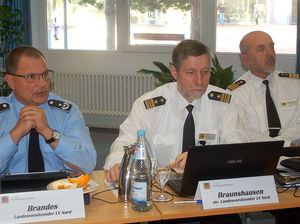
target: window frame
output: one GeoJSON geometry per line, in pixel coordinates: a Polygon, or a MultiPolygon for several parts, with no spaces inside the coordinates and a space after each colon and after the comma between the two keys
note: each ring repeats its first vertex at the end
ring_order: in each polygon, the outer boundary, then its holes
{"type": "MultiPolygon", "coordinates": [[[[117,47],[116,52],[131,52],[154,53],[169,53],[174,47],[174,45],[166,45],[162,44],[158,45],[151,44],[147,45],[130,45],[130,14],[129,16],[130,8],[130,0],[116,0],[117,26],[117,47]]],[[[215,9],[216,5],[216,0],[210,1],[205,0],[201,0],[202,9],[203,7],[207,10],[202,10],[201,15],[201,21],[208,21],[210,22],[201,23],[201,32],[200,36],[202,41],[213,51],[215,50],[216,46],[215,42],[216,36],[216,29],[211,29],[211,27],[215,27],[216,15],[215,9]],[[209,13],[213,11],[214,13],[209,13]]],[[[33,39],[36,42],[40,43],[40,47],[46,50],[75,51],[90,51],[92,50],[72,49],[49,49],[47,35],[48,37],[47,24],[47,0],[31,0],[31,4],[36,6],[33,8],[38,8],[39,12],[39,18],[42,18],[40,22],[40,29],[41,33],[39,34],[38,41],[34,36],[33,39]]],[[[108,52],[110,51],[104,50],[95,50],[101,52],[108,52]]]]}
{"type": "MultiPolygon", "coordinates": [[[[116,6],[117,20],[116,18],[117,26],[117,49],[114,51],[100,50],[96,50],[97,52],[129,52],[133,53],[137,52],[146,53],[167,53],[171,52],[175,45],[130,45],[130,14],[129,16],[130,8],[130,0],[116,0],[117,8],[116,6]]],[[[216,10],[217,0],[201,0],[201,5],[203,10],[201,12],[201,21],[207,21],[202,23],[201,22],[200,40],[209,47],[212,52],[216,52],[216,15],[216,10]]],[[[37,43],[40,48],[51,51],[54,50],[67,51],[65,52],[72,51],[70,52],[77,51],[95,51],[95,50],[69,49],[49,49],[47,41],[48,41],[47,36],[48,35],[47,28],[47,0],[31,0],[31,8],[36,9],[34,12],[35,16],[42,19],[38,21],[32,20],[30,21],[33,23],[32,28],[39,23],[39,28],[38,32],[32,31],[33,35],[32,36],[33,43],[37,43]]],[[[238,54],[239,52],[234,53],[230,52],[218,52],[216,53],[223,54],[238,54]]],[[[276,53],[279,55],[296,55],[294,54],[282,54],[276,53]]]]}
{"type": "MultiPolygon", "coordinates": [[[[32,44],[43,52],[47,57],[50,67],[54,65],[56,69],[65,70],[74,70],[70,66],[74,60],[79,60],[84,61],[89,56],[89,62],[83,64],[75,63],[75,69],[82,71],[91,70],[108,70],[121,69],[129,71],[136,71],[142,67],[147,67],[151,66],[151,61],[158,61],[170,63],[170,55],[174,46],[157,46],[154,48],[151,46],[128,46],[129,38],[127,38],[130,29],[125,27],[129,22],[129,17],[128,12],[126,19],[117,18],[117,22],[119,27],[119,38],[125,36],[126,38],[117,39],[118,49],[115,51],[93,50],[75,50],[47,49],[47,4],[46,0],[31,0],[31,6],[32,44]],[[120,65],[117,68],[110,65],[111,60],[120,65]],[[64,58],[64,60],[56,60],[57,55],[64,58]]],[[[210,48],[211,52],[215,52],[216,46],[216,0],[202,0],[204,10],[202,14],[203,22],[201,28],[201,41],[210,48]]],[[[233,65],[233,67],[236,72],[237,77],[246,72],[241,66],[239,56],[239,52],[234,53],[216,52],[223,66],[233,65]]],[[[296,64],[296,54],[282,54],[276,53],[277,60],[276,67],[283,71],[290,72],[295,72],[296,64]]],[[[123,11],[118,13],[124,14],[129,11],[128,4],[128,0],[116,0],[123,3],[116,9],[123,11]]]]}
{"type": "MultiPolygon", "coordinates": [[[[156,45],[130,45],[130,0],[125,0],[121,1],[118,1],[117,6],[117,16],[118,14],[117,23],[117,27],[118,33],[117,37],[118,39],[117,43],[118,43],[117,51],[126,52],[135,52],[158,53],[169,53],[174,47],[174,45],[162,45],[164,44],[156,45]]],[[[209,46],[212,51],[214,51],[216,47],[215,41],[216,37],[216,29],[211,29],[211,26],[215,26],[216,18],[216,0],[209,1],[205,0],[201,0],[201,8],[206,10],[201,10],[201,21],[204,21],[204,19],[207,19],[208,23],[201,23],[201,34],[200,32],[201,40],[208,46],[209,46]],[[209,13],[213,11],[214,13],[209,13]]]]}

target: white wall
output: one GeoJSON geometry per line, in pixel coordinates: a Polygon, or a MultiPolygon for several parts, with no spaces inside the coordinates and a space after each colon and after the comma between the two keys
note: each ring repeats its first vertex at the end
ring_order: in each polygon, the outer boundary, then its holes
{"type": "MultiPolygon", "coordinates": [[[[245,71],[242,67],[241,65],[240,56],[238,53],[234,54],[231,54],[219,53],[218,56],[221,64],[225,67],[232,65],[233,65],[233,70],[234,70],[237,77],[242,75],[245,71]]],[[[291,73],[295,73],[296,67],[296,56],[294,55],[286,55],[278,54],[276,57],[276,69],[282,71],[291,73]]]]}
{"type": "MultiPolygon", "coordinates": [[[[55,70],[62,71],[115,71],[113,70],[122,71],[136,71],[142,68],[157,69],[156,67],[152,65],[152,61],[160,61],[168,64],[171,60],[171,52],[167,53],[144,53],[106,52],[93,52],[79,51],[69,52],[66,54],[61,51],[46,51],[45,54],[50,67],[55,70]]],[[[225,67],[232,65],[237,77],[245,72],[241,65],[239,54],[225,54],[219,53],[218,57],[222,66],[225,67]]],[[[296,63],[296,55],[277,55],[277,59],[276,68],[279,70],[292,73],[295,73],[296,63]]]]}

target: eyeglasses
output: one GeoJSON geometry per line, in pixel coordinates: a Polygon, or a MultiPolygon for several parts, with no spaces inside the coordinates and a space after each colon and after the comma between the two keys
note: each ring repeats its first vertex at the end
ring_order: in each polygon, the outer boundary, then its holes
{"type": "Polygon", "coordinates": [[[7,73],[7,74],[15,76],[24,78],[28,83],[33,83],[37,82],[40,78],[41,77],[46,81],[47,81],[51,80],[52,76],[53,76],[54,72],[53,70],[48,70],[43,73],[39,74],[31,73],[23,75],[15,74],[11,73],[7,73]]]}

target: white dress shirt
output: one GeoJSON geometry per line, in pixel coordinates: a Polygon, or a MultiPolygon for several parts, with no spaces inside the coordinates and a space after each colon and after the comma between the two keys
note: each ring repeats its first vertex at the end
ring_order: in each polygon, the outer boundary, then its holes
{"type": "Polygon", "coordinates": [[[281,77],[278,74],[282,72],[276,71],[270,74],[267,78],[269,81],[270,92],[279,116],[281,124],[281,129],[278,136],[274,138],[269,137],[268,122],[267,117],[265,96],[266,86],[262,83],[263,79],[259,78],[248,71],[238,79],[241,80],[245,80],[246,83],[232,91],[233,98],[232,101],[237,109],[246,133],[250,141],[260,141],[281,140],[285,140],[285,146],[289,146],[291,142],[299,145],[300,117],[300,80],[295,78],[281,77]]]}
{"type": "MultiPolygon", "coordinates": [[[[161,163],[171,163],[182,150],[182,145],[183,127],[185,119],[188,113],[186,106],[190,103],[177,91],[177,83],[173,82],[164,85],[152,91],[145,94],[137,99],[134,103],[131,111],[128,117],[120,126],[120,132],[118,137],[111,146],[110,153],[106,159],[104,169],[110,169],[116,163],[122,161],[123,151],[123,146],[136,143],[136,131],[139,129],[146,129],[146,137],[150,146],[150,154],[161,163]],[[166,104],[147,109],[144,104],[144,101],[159,96],[166,98],[166,104]]],[[[204,134],[207,144],[230,143],[247,141],[241,130],[241,125],[236,110],[231,104],[208,99],[208,93],[212,91],[217,91],[222,93],[226,93],[224,89],[209,85],[206,91],[201,98],[193,101],[192,104],[194,105],[193,114],[195,125],[195,140],[196,146],[200,134],[204,134]]]]}

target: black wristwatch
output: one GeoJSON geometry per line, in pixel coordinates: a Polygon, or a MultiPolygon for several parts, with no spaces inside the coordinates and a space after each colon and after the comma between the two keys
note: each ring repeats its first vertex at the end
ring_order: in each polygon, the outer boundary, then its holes
{"type": "Polygon", "coordinates": [[[51,138],[47,140],[44,141],[48,144],[50,144],[54,142],[54,141],[59,140],[61,135],[60,132],[59,132],[56,130],[54,130],[51,138]]]}

